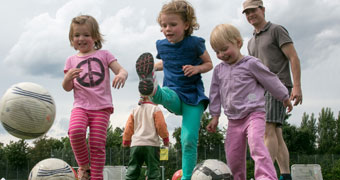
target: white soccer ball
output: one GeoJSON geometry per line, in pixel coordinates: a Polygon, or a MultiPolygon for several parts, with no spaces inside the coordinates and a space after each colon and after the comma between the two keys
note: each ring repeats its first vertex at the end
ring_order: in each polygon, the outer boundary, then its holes
{"type": "Polygon", "coordinates": [[[33,139],[39,137],[43,135],[49,130],[52,125],[54,121],[56,112],[56,108],[55,103],[52,97],[47,90],[43,87],[37,84],[29,82],[24,82],[15,84],[8,89],[2,97],[0,101],[0,119],[3,126],[10,134],[18,138],[25,139],[33,139]]]}
{"type": "Polygon", "coordinates": [[[60,159],[54,158],[48,158],[37,163],[30,172],[28,180],[75,180],[76,178],[76,174],[74,170],[69,164],[64,161],[60,159]]]}
{"type": "Polygon", "coordinates": [[[228,166],[224,162],[214,159],[208,159],[201,162],[195,166],[191,180],[233,180],[233,177],[231,172],[228,166]]]}

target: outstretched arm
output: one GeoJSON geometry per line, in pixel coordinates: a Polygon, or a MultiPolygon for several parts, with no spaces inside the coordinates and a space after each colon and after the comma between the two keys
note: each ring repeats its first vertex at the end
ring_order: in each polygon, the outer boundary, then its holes
{"type": "Polygon", "coordinates": [[[118,88],[123,88],[128,77],[128,72],[116,61],[112,61],[109,66],[112,71],[114,72],[115,76],[113,80],[113,82],[112,86],[115,88],[120,89],[118,88]]]}

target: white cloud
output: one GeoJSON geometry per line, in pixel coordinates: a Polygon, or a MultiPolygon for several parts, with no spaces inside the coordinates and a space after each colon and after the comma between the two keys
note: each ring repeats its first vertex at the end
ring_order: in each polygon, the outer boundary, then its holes
{"type": "Polygon", "coordinates": [[[15,67],[25,73],[36,75],[50,75],[54,76],[60,72],[57,68],[63,67],[60,63],[60,59],[64,59],[66,57],[62,54],[68,53],[66,52],[64,47],[67,42],[67,38],[60,38],[65,36],[65,29],[62,21],[51,18],[47,13],[38,16],[32,19],[26,26],[26,30],[20,37],[17,43],[13,47],[8,54],[4,61],[8,65],[11,67],[15,67]],[[53,66],[57,64],[57,67],[53,66]]]}
{"type": "Polygon", "coordinates": [[[144,10],[139,10],[136,8],[127,7],[120,10],[113,16],[104,19],[101,25],[101,29],[103,34],[106,41],[103,48],[109,49],[117,58],[119,63],[124,67],[130,72],[129,78],[137,79],[136,76],[134,66],[131,66],[131,62],[133,62],[137,59],[140,54],[146,51],[155,51],[155,42],[157,38],[161,38],[161,34],[158,26],[154,20],[151,24],[147,24],[147,19],[143,18],[144,10]],[[136,17],[140,17],[137,21],[136,17]]]}

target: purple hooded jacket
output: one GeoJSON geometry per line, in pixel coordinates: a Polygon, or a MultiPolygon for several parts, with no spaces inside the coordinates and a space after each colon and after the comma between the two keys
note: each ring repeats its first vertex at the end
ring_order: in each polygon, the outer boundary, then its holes
{"type": "Polygon", "coordinates": [[[244,56],[241,60],[234,64],[230,65],[226,62],[222,62],[215,67],[212,78],[209,97],[210,101],[209,108],[211,116],[220,116],[222,106],[225,114],[229,120],[244,118],[251,113],[257,111],[265,112],[265,98],[264,96],[265,90],[269,91],[276,99],[283,101],[289,98],[288,90],[281,82],[276,75],[269,70],[260,60],[252,56],[244,56]]]}

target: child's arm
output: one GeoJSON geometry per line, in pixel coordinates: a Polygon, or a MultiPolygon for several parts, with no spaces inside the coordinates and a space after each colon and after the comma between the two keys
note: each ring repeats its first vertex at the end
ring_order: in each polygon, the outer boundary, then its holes
{"type": "Polygon", "coordinates": [[[219,65],[217,65],[214,70],[211,82],[209,96],[210,101],[209,108],[210,114],[212,115],[212,119],[206,127],[207,131],[212,133],[216,131],[216,128],[219,122],[219,119],[221,111],[221,105],[220,86],[221,84],[218,77],[219,71],[219,65]]]}
{"type": "Polygon", "coordinates": [[[250,65],[250,69],[257,80],[264,88],[265,89],[271,93],[275,98],[283,102],[284,107],[287,107],[287,112],[291,112],[293,108],[289,98],[288,90],[287,89],[282,83],[279,79],[276,74],[272,73],[268,68],[259,61],[256,61],[250,65]]]}
{"type": "Polygon", "coordinates": [[[73,79],[77,78],[78,76],[79,78],[80,72],[83,70],[79,68],[73,68],[69,70],[65,73],[63,83],[62,81],[62,85],[65,91],[67,91],[67,92],[72,90],[74,86],[73,83],[73,79]]]}
{"type": "Polygon", "coordinates": [[[133,114],[130,114],[130,115],[126,123],[125,128],[123,135],[123,147],[129,147],[131,144],[131,138],[134,133],[134,121],[133,114]]]}
{"type": "Polygon", "coordinates": [[[206,127],[206,128],[208,132],[213,132],[211,133],[216,132],[216,127],[218,126],[219,120],[219,116],[213,116],[212,119],[206,127]]]}
{"type": "Polygon", "coordinates": [[[154,67],[155,71],[162,71],[163,69],[163,63],[161,59],[160,61],[154,64],[154,67]]]}
{"type": "Polygon", "coordinates": [[[209,111],[212,117],[214,117],[218,119],[221,113],[221,107],[222,103],[221,100],[222,98],[220,93],[221,83],[218,77],[220,66],[221,65],[217,65],[214,70],[213,73],[210,87],[209,98],[210,102],[209,107],[209,111]]]}
{"type": "Polygon", "coordinates": [[[167,129],[167,125],[164,118],[163,114],[161,110],[154,112],[154,119],[156,130],[159,135],[163,140],[164,146],[169,146],[169,134],[167,129]]]}
{"type": "Polygon", "coordinates": [[[201,73],[205,73],[209,71],[213,68],[213,65],[210,56],[206,50],[205,50],[203,54],[199,57],[202,59],[203,63],[200,65],[196,66],[188,65],[184,65],[182,68],[184,72],[184,75],[190,77],[196,74],[201,73]]]}
{"type": "Polygon", "coordinates": [[[126,79],[128,78],[128,72],[116,61],[112,61],[109,66],[112,71],[114,72],[115,76],[113,80],[112,88],[113,87],[118,89],[124,87],[126,79]]]}

